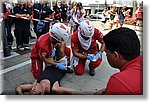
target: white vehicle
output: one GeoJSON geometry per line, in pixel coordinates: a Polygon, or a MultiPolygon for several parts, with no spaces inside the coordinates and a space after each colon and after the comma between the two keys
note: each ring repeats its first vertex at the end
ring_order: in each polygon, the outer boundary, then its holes
{"type": "Polygon", "coordinates": [[[92,19],[96,18],[101,19],[103,15],[102,12],[98,12],[95,14],[90,14],[90,18],[92,19]]]}

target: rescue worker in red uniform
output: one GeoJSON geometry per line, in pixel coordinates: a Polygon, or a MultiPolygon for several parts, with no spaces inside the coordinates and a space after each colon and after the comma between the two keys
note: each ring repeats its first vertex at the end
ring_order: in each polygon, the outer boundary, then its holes
{"type": "Polygon", "coordinates": [[[32,49],[31,56],[32,63],[31,68],[32,73],[35,79],[37,79],[39,75],[40,75],[43,70],[43,62],[47,63],[46,64],[46,66],[54,66],[59,69],[63,70],[67,70],[67,62],[66,58],[69,57],[70,53],[70,49],[66,47],[66,42],[68,39],[68,31],[67,26],[61,23],[55,23],[51,28],[51,30],[47,33],[39,37],[32,49]],[[64,54],[65,52],[65,56],[63,56],[64,54]],[[57,55],[59,56],[56,56],[57,55]]]}
{"type": "MultiPolygon", "coordinates": [[[[85,64],[87,60],[90,60],[89,67],[89,73],[92,77],[93,76],[95,75],[95,71],[94,69],[100,65],[102,61],[102,56],[100,52],[103,50],[99,50],[99,49],[98,45],[96,41],[97,39],[99,43],[100,42],[103,46],[103,35],[98,29],[94,28],[93,24],[90,21],[86,20],[84,21],[82,21],[79,27],[79,30],[74,33],[71,39],[71,45],[74,57],[73,60],[73,65],[75,74],[80,75],[84,74],[85,64]]],[[[101,45],[101,49],[103,48],[101,45]]]]}

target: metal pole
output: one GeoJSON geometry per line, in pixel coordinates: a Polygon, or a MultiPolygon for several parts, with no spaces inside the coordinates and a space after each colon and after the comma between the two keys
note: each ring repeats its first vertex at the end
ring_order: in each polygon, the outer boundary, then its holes
{"type": "Polygon", "coordinates": [[[51,9],[53,9],[52,0],[51,1],[51,9]]]}

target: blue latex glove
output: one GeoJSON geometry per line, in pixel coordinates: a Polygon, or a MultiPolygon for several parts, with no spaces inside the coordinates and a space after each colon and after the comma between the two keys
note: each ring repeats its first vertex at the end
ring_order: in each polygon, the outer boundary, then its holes
{"type": "Polygon", "coordinates": [[[94,54],[88,54],[87,59],[91,61],[94,60],[94,54]]]}
{"type": "Polygon", "coordinates": [[[52,51],[51,57],[54,58],[56,50],[56,49],[55,47],[52,51]]]}
{"type": "Polygon", "coordinates": [[[97,53],[96,56],[97,59],[101,59],[102,58],[102,54],[101,53],[97,53]]]}
{"type": "Polygon", "coordinates": [[[67,67],[64,65],[60,63],[57,63],[56,66],[58,69],[63,70],[67,70],[67,67]]]}

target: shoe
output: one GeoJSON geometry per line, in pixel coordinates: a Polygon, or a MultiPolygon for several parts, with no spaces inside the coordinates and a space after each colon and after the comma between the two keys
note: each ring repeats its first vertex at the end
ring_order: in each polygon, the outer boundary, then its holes
{"type": "Polygon", "coordinates": [[[73,70],[69,68],[66,68],[68,69],[63,72],[71,74],[73,73],[73,70]]]}
{"type": "Polygon", "coordinates": [[[90,69],[89,71],[89,75],[92,76],[96,75],[95,74],[95,70],[94,69],[90,69]]]}
{"type": "Polygon", "coordinates": [[[17,49],[20,51],[24,51],[26,49],[23,47],[18,47],[17,49]]]}
{"type": "Polygon", "coordinates": [[[30,47],[29,46],[25,46],[24,49],[26,50],[30,50],[30,47]]]}

